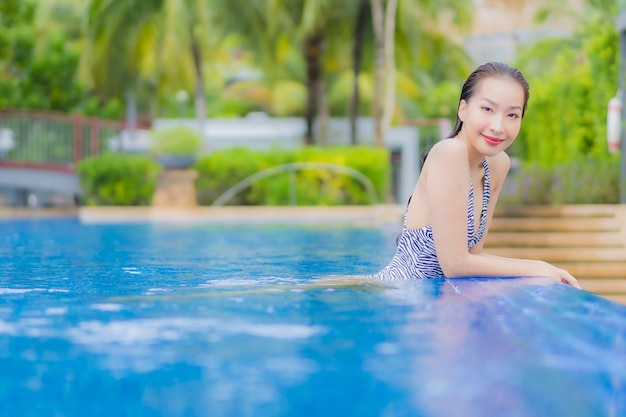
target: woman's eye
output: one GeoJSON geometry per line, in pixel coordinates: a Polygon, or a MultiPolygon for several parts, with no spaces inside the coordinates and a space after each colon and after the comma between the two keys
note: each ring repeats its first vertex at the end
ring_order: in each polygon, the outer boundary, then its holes
{"type": "Polygon", "coordinates": [[[520,116],[518,114],[514,113],[511,114],[510,113],[508,117],[515,119],[519,118],[520,116]]]}
{"type": "Polygon", "coordinates": [[[487,107],[482,107],[483,111],[487,112],[491,112],[491,108],[487,107]]]}

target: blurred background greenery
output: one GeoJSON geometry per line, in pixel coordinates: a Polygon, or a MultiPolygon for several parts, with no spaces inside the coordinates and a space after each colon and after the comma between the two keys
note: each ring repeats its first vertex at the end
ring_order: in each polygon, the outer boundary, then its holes
{"type": "MultiPolygon", "coordinates": [[[[460,87],[467,74],[479,63],[469,50],[467,40],[477,8],[488,7],[497,0],[397,0],[397,11],[389,10],[396,0],[39,0],[0,0],[0,108],[23,108],[56,111],[123,120],[126,116],[129,97],[136,103],[138,122],[146,124],[157,118],[195,117],[199,118],[240,117],[252,112],[263,112],[273,117],[304,117],[309,123],[325,117],[386,116],[390,125],[425,119],[454,118],[460,87]],[[378,48],[384,40],[375,23],[390,15],[381,28],[392,28],[392,42],[387,44],[385,61],[378,48]],[[382,67],[392,88],[385,88],[376,74],[382,67]]],[[[565,36],[547,36],[519,43],[507,63],[519,67],[531,84],[531,98],[520,136],[510,152],[517,162],[502,200],[509,204],[534,203],[619,202],[619,163],[616,155],[608,153],[606,141],[606,114],[608,102],[618,90],[619,41],[615,25],[618,3],[610,0],[545,1],[531,17],[539,25],[549,25],[553,19],[566,19],[571,28],[565,36]]],[[[419,127],[425,146],[440,137],[436,127],[419,127]]],[[[323,130],[320,138],[307,131],[306,144],[324,144],[323,130]]],[[[525,10],[526,1],[510,0],[507,7],[525,10]]]]}

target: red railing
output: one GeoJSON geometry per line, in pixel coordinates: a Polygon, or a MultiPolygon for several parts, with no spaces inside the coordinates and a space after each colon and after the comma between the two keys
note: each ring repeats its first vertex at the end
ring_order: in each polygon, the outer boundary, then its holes
{"type": "Polygon", "coordinates": [[[0,166],[25,167],[68,172],[72,172],[79,161],[88,156],[95,155],[108,148],[109,141],[119,136],[128,127],[125,122],[58,113],[18,109],[0,109],[0,166]]]}

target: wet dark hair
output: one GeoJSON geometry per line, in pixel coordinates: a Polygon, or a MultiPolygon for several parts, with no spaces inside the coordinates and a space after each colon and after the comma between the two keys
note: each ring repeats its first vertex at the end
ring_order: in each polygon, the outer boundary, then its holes
{"type": "MultiPolygon", "coordinates": [[[[517,82],[522,86],[524,93],[524,104],[522,110],[522,118],[526,110],[529,97],[529,84],[519,70],[503,63],[497,62],[490,62],[482,65],[475,69],[468,77],[463,85],[459,100],[459,105],[462,100],[469,101],[474,94],[477,86],[482,79],[491,78],[497,78],[508,77],[517,82]]],[[[455,126],[452,132],[446,137],[452,138],[458,135],[462,127],[463,123],[459,118],[457,110],[457,116],[455,126]]]]}

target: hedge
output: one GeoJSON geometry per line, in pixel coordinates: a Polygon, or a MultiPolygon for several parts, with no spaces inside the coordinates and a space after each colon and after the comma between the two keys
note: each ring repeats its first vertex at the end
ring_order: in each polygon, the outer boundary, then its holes
{"type": "MultiPolygon", "coordinates": [[[[300,205],[341,205],[368,204],[384,202],[387,196],[390,184],[390,156],[388,150],[366,146],[349,147],[308,147],[296,150],[273,149],[269,151],[257,151],[242,147],[219,150],[199,157],[194,166],[199,175],[195,184],[199,205],[211,205],[225,192],[243,180],[268,168],[291,163],[311,162],[337,165],[347,170],[356,170],[370,181],[376,197],[372,198],[365,186],[358,180],[345,173],[318,167],[305,168],[269,176],[253,183],[243,189],[226,203],[230,205],[287,205],[293,203],[300,205]]],[[[151,205],[157,182],[157,176],[162,167],[150,157],[143,155],[105,153],[81,161],[77,170],[84,193],[84,200],[87,205],[151,205]]]]}
{"type": "Polygon", "coordinates": [[[160,165],[147,155],[105,153],[84,159],[77,165],[77,171],[84,194],[84,202],[88,205],[123,206],[150,205],[156,188],[157,176],[160,170],[160,165]]]}
{"type": "Polygon", "coordinates": [[[226,203],[233,205],[291,205],[294,193],[297,205],[343,205],[379,203],[385,201],[390,183],[390,159],[388,150],[366,146],[353,147],[307,147],[295,150],[274,149],[269,151],[256,151],[245,148],[234,148],[219,150],[199,158],[195,166],[199,175],[196,185],[198,200],[201,205],[211,205],[226,191],[248,177],[263,170],[280,165],[299,162],[313,162],[337,165],[358,171],[370,180],[375,190],[376,201],[372,201],[365,187],[357,180],[343,173],[319,168],[308,168],[296,171],[292,174],[285,172],[259,180],[243,190],[226,203]]]}

